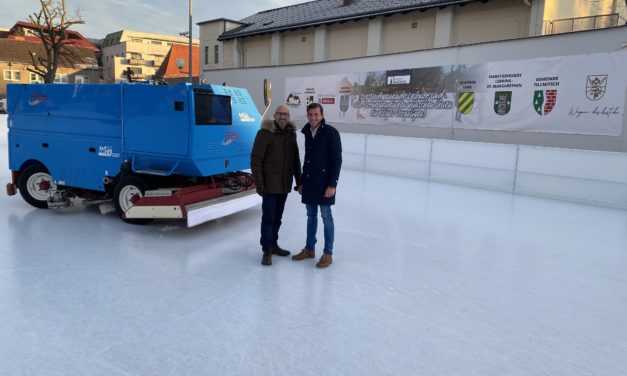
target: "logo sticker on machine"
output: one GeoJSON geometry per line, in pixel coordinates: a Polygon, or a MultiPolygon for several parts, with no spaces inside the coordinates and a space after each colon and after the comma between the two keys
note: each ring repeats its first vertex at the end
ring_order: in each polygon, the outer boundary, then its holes
{"type": "Polygon", "coordinates": [[[42,102],[46,101],[47,97],[43,94],[39,93],[32,93],[28,103],[30,104],[28,105],[34,106],[42,102]]]}
{"type": "Polygon", "coordinates": [[[237,141],[238,137],[237,133],[229,131],[230,132],[226,132],[224,138],[222,142],[222,145],[225,146],[237,141]]]}
{"type": "Polygon", "coordinates": [[[112,146],[99,146],[98,156],[107,157],[118,157],[121,155],[118,153],[114,153],[113,150],[112,146]]]}
{"type": "Polygon", "coordinates": [[[254,122],[255,120],[255,118],[250,117],[249,114],[248,114],[244,112],[242,112],[238,113],[241,122],[254,122]]]}

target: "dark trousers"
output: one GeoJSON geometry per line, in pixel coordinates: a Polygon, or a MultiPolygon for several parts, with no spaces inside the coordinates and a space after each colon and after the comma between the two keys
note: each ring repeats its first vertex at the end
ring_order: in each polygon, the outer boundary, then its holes
{"type": "Polygon", "coordinates": [[[278,246],[278,234],[282,221],[281,221],[287,197],[287,194],[267,194],[263,197],[262,204],[262,210],[261,233],[260,243],[262,247],[262,252],[269,252],[274,247],[278,246]]]}

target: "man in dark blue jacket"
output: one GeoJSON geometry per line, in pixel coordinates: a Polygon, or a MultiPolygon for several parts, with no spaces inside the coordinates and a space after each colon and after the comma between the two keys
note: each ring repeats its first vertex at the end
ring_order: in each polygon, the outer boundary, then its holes
{"type": "Polygon", "coordinates": [[[299,254],[292,256],[292,260],[301,260],[309,258],[315,258],[315,250],[317,226],[317,215],[319,206],[324,226],[324,233],[325,243],[322,256],[316,266],[320,268],[327,268],[332,262],[334,235],[334,224],[331,209],[331,205],[335,204],[335,197],[342,161],[342,151],[340,135],[336,129],[325,122],[322,105],[316,103],[312,103],[307,106],[307,118],[309,122],[305,125],[302,131],[305,137],[305,156],[301,184],[298,189],[302,196],[302,203],[306,204],[307,214],[307,233],[306,246],[299,254]]]}

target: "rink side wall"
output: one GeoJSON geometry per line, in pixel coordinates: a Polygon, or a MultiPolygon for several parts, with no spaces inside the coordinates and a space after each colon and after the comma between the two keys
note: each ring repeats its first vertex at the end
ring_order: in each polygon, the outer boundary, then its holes
{"type": "MultiPolygon", "coordinates": [[[[622,209],[627,209],[627,153],[595,151],[506,144],[489,143],[358,134],[342,134],[343,154],[343,168],[353,169],[431,181],[440,182],[583,203],[622,209]]],[[[298,140],[302,151],[304,140],[302,135],[298,140]]]]}
{"type": "MultiPolygon", "coordinates": [[[[519,39],[384,55],[317,63],[236,69],[206,70],[201,73],[208,83],[226,83],[231,86],[245,87],[249,90],[259,108],[263,108],[263,94],[262,85],[264,77],[272,81],[272,107],[282,103],[287,97],[285,90],[285,78],[328,75],[347,73],[479,63],[597,53],[617,51],[627,48],[627,26],[614,28],[519,39]]],[[[578,149],[627,152],[627,119],[623,116],[622,133],[618,136],[607,136],[483,130],[474,130],[415,127],[399,125],[335,124],[342,133],[372,134],[416,138],[468,141],[578,149]]],[[[300,126],[306,122],[304,113],[293,113],[292,117],[300,126]]]]}

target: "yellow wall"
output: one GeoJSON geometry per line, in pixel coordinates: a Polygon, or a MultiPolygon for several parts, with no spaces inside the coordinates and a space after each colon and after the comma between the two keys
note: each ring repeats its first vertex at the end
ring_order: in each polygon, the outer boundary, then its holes
{"type": "Polygon", "coordinates": [[[235,66],[234,61],[233,53],[234,45],[234,40],[228,40],[223,42],[223,68],[232,68],[235,66]]]}
{"type": "Polygon", "coordinates": [[[244,67],[265,66],[269,66],[271,63],[271,37],[267,35],[257,37],[245,38],[240,39],[241,46],[241,50],[243,53],[244,67]]]}
{"type": "Polygon", "coordinates": [[[308,29],[291,32],[286,32],[281,34],[283,39],[282,62],[284,64],[297,64],[314,62],[314,45],[315,35],[313,27],[308,29]]]}
{"type": "Polygon", "coordinates": [[[624,0],[595,0],[594,2],[589,0],[545,0],[545,6],[544,19],[547,20],[563,19],[568,18],[583,17],[592,15],[607,14],[624,9],[624,0]],[[616,4],[616,8],[612,6],[616,4]]]}
{"type": "Polygon", "coordinates": [[[454,12],[453,23],[453,45],[467,44],[524,37],[528,37],[530,18],[530,8],[520,0],[509,0],[505,1],[480,3],[472,3],[462,7],[456,7],[454,12]]]}
{"type": "Polygon", "coordinates": [[[332,60],[357,57],[365,56],[367,52],[368,22],[367,19],[356,22],[350,21],[343,24],[335,24],[327,26],[327,38],[328,44],[327,48],[328,54],[328,60],[332,60]]]}
{"type": "Polygon", "coordinates": [[[384,18],[383,28],[382,47],[383,53],[391,53],[433,48],[434,43],[436,10],[434,9],[424,12],[415,11],[404,15],[400,14],[384,18]],[[412,28],[413,23],[417,24],[417,28],[412,28]]]}

